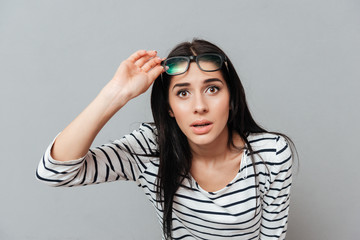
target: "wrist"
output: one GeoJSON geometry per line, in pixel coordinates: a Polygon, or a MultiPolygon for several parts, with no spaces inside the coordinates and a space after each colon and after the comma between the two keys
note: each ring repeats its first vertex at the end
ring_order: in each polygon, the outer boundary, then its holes
{"type": "Polygon", "coordinates": [[[106,106],[108,106],[108,111],[112,114],[114,114],[128,102],[131,98],[130,94],[125,90],[127,89],[122,88],[115,83],[114,84],[111,80],[100,92],[98,96],[101,100],[105,102],[106,106]]]}

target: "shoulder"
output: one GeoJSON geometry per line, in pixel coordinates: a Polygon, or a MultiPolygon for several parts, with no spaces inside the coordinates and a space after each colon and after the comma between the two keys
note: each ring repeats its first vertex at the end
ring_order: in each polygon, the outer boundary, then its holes
{"type": "Polygon", "coordinates": [[[250,133],[247,139],[252,148],[254,153],[258,153],[265,157],[265,162],[269,165],[279,165],[284,164],[287,160],[291,160],[292,154],[289,143],[284,136],[272,133],[250,133]]]}
{"type": "Polygon", "coordinates": [[[280,140],[283,137],[281,136],[276,134],[263,132],[265,133],[250,133],[247,138],[248,141],[251,146],[254,150],[257,149],[261,149],[266,148],[271,149],[275,149],[277,144],[280,140]]]}
{"type": "Polygon", "coordinates": [[[278,134],[265,132],[263,133],[250,133],[247,137],[247,139],[252,148],[269,147],[271,147],[276,148],[279,144],[288,142],[284,139],[286,138],[278,134]]]}
{"type": "Polygon", "coordinates": [[[157,140],[157,131],[155,125],[151,123],[141,123],[139,127],[137,129],[126,135],[117,141],[118,143],[122,143],[124,145],[129,145],[129,147],[133,149],[135,153],[148,153],[147,149],[151,152],[156,151],[158,147],[157,140]]]}
{"type": "Polygon", "coordinates": [[[141,123],[139,127],[131,132],[131,133],[124,136],[125,138],[133,137],[137,139],[145,138],[147,140],[152,140],[156,139],[157,135],[157,131],[155,125],[152,123],[141,123]]]}
{"type": "Polygon", "coordinates": [[[285,137],[281,135],[270,133],[257,133],[255,134],[250,134],[247,139],[253,150],[255,160],[260,171],[266,172],[265,177],[266,175],[267,180],[265,180],[265,189],[270,189],[270,184],[274,182],[275,180],[279,182],[283,182],[287,179],[291,178],[292,169],[293,161],[292,152],[289,144],[285,137]]]}
{"type": "Polygon", "coordinates": [[[154,140],[157,136],[157,130],[154,123],[141,123],[139,127],[139,128],[138,132],[139,131],[143,133],[147,136],[151,138],[154,138],[154,140]]]}
{"type": "Polygon", "coordinates": [[[146,141],[151,146],[157,146],[157,130],[154,123],[141,123],[138,129],[133,131],[130,135],[129,133],[130,136],[134,138],[138,141],[146,141]]]}

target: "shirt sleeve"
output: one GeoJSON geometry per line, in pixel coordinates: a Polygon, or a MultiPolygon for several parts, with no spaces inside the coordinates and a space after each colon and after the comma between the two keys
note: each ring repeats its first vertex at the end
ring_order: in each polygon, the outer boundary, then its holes
{"type": "Polygon", "coordinates": [[[267,163],[270,170],[270,177],[268,187],[263,199],[263,207],[262,220],[260,230],[260,240],[271,239],[285,239],[287,228],[289,210],[290,196],[290,192],[292,180],[292,155],[288,142],[282,137],[277,138],[276,147],[275,161],[267,163]]]}
{"type": "Polygon", "coordinates": [[[143,123],[138,130],[136,130],[120,139],[101,146],[89,149],[88,153],[83,158],[67,161],[58,161],[52,158],[50,154],[55,139],[48,147],[40,161],[36,170],[36,178],[41,181],[51,186],[65,186],[69,187],[76,186],[81,186],[119,180],[129,180],[136,181],[141,174],[146,170],[147,164],[151,160],[151,156],[155,156],[157,151],[157,147],[155,139],[155,130],[151,125],[143,123]]]}

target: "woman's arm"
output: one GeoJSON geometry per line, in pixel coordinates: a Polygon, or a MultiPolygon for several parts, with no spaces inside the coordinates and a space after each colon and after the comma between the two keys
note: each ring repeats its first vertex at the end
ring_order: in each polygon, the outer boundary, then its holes
{"type": "Polygon", "coordinates": [[[270,181],[268,189],[263,198],[263,207],[262,220],[260,230],[260,240],[271,239],[285,239],[287,228],[289,214],[290,192],[292,181],[292,161],[293,163],[292,154],[289,145],[283,137],[279,137],[277,142],[275,159],[269,167],[270,171],[270,181]]]}
{"type": "Polygon", "coordinates": [[[54,159],[49,155],[54,142],[49,145],[39,163],[36,172],[37,179],[50,186],[58,187],[63,186],[69,187],[78,186],[82,186],[106,182],[110,182],[118,180],[124,180],[137,181],[147,168],[148,166],[152,164],[151,160],[156,161],[157,144],[156,143],[156,131],[153,125],[143,123],[138,130],[134,130],[131,134],[127,134],[120,139],[114,141],[100,146],[89,149],[85,156],[78,159],[67,161],[59,161],[54,159]],[[148,157],[155,156],[155,158],[148,157]]]}
{"type": "Polygon", "coordinates": [[[128,101],[145,92],[153,82],[164,70],[160,64],[162,59],[156,56],[156,51],[151,51],[139,50],[133,54],[127,59],[121,63],[112,80],[103,88],[95,99],[58,135],[51,150],[51,156],[58,161],[69,161],[74,159],[78,159],[86,155],[93,141],[98,133],[114,114],[124,106],[128,101]]]}

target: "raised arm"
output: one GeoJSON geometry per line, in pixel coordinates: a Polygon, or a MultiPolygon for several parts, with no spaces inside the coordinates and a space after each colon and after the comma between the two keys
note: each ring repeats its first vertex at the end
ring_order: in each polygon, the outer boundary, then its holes
{"type": "Polygon", "coordinates": [[[150,87],[153,82],[164,70],[160,64],[162,59],[159,58],[156,51],[151,51],[139,50],[133,54],[127,59],[121,63],[114,76],[110,82],[104,87],[93,101],[58,135],[51,150],[51,156],[58,161],[67,161],[81,158],[86,155],[94,139],[99,132],[115,113],[119,110],[130,100],[145,92],[150,87]]]}

